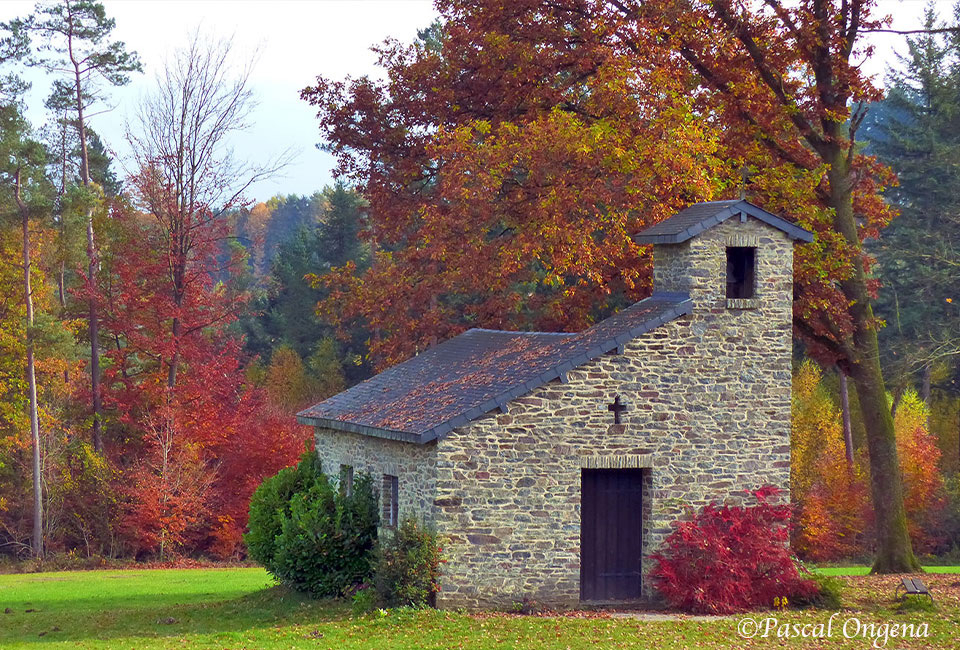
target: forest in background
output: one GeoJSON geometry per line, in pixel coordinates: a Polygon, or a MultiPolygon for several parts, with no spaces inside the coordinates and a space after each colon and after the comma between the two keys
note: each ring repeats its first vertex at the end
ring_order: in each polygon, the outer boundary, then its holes
{"type": "MultiPolygon", "coordinates": [[[[802,557],[822,561],[869,557],[876,546],[866,429],[844,360],[819,341],[844,327],[831,290],[851,253],[824,226],[823,208],[814,200],[823,168],[774,164],[722,107],[690,98],[684,75],[667,76],[659,62],[613,52],[602,37],[566,50],[565,33],[526,8],[467,10],[456,3],[413,44],[383,45],[380,62],[392,85],[389,94],[370,80],[320,81],[303,95],[319,112],[321,133],[339,160],[342,182],[307,196],[279,196],[258,204],[244,197],[249,183],[279,170],[283,160],[255,164],[230,157],[228,136],[244,127],[248,71],[225,44],[196,40],[174,58],[128,130],[136,170],[124,179],[84,116],[101,108],[111,88],[141,70],[133,50],[110,39],[113,23],[95,2],[53,2],[32,18],[5,25],[2,49],[0,192],[0,555],[21,559],[39,551],[93,558],[241,557],[249,496],[263,478],[296,461],[311,437],[293,413],[470,326],[575,331],[650,293],[650,252],[631,244],[628,235],[692,202],[746,192],[749,198],[818,232],[817,250],[798,260],[798,309],[833,317],[808,319],[820,331],[798,335],[795,370],[792,491],[797,510],[793,544],[802,557]],[[55,79],[45,125],[25,120],[23,70],[28,65],[42,68],[55,79]],[[536,58],[524,47],[545,47],[536,58]],[[670,92],[645,93],[652,84],[670,92]]],[[[858,136],[861,227],[872,276],[883,372],[887,382],[911,538],[917,553],[960,556],[960,300],[955,294],[960,256],[960,39],[944,33],[909,37],[907,56],[893,67],[885,97],[875,97],[858,136]]],[[[927,27],[942,25],[931,7],[927,27]]]]}
{"type": "Polygon", "coordinates": [[[365,247],[356,236],[363,224],[363,202],[355,192],[340,184],[307,197],[287,196],[252,205],[243,195],[251,183],[282,169],[283,160],[255,163],[233,159],[228,137],[243,129],[252,101],[248,63],[236,60],[229,42],[211,42],[198,35],[172,57],[126,130],[135,172],[118,179],[108,149],[85,120],[108,103],[109,91],[142,71],[135,52],[110,37],[115,24],[95,2],[56,2],[39,5],[33,15],[4,25],[0,95],[2,205],[0,355],[0,553],[11,558],[66,555],[91,558],[240,557],[250,495],[263,478],[296,461],[310,441],[310,430],[295,423],[295,411],[364,377],[363,336],[343,342],[313,312],[324,292],[303,282],[305,273],[365,259],[365,247]],[[26,67],[43,69],[53,79],[46,124],[33,126],[25,118],[26,67]]]}

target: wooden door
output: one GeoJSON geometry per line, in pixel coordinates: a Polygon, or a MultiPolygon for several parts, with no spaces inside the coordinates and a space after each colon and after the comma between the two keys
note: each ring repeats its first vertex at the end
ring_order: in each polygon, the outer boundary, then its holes
{"type": "Polygon", "coordinates": [[[582,469],[581,531],[581,600],[594,601],[631,600],[641,598],[642,518],[642,469],[582,469]]]}

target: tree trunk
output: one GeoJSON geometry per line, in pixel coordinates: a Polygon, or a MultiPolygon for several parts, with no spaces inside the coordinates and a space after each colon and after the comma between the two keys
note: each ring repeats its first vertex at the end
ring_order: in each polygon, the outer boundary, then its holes
{"type": "Polygon", "coordinates": [[[894,389],[891,410],[891,415],[894,419],[896,416],[897,410],[903,395],[904,390],[901,386],[894,389]]]}
{"type": "Polygon", "coordinates": [[[850,277],[840,283],[842,291],[851,302],[850,312],[853,318],[854,328],[850,358],[850,375],[856,386],[862,418],[865,425],[870,466],[871,492],[875,512],[878,548],[872,572],[877,573],[899,573],[919,570],[919,565],[913,552],[906,522],[902,484],[894,428],[879,360],[879,349],[874,316],[867,287],[853,207],[849,168],[845,152],[838,146],[834,146],[830,156],[825,156],[829,163],[830,202],[834,212],[834,226],[851,246],[853,270],[850,277]]]}
{"type": "Polygon", "coordinates": [[[847,466],[849,474],[853,474],[854,464],[852,430],[848,388],[846,375],[841,369],[839,372],[839,382],[843,428],[847,466]]]}
{"type": "Polygon", "coordinates": [[[185,298],[185,287],[186,255],[182,253],[184,247],[182,241],[182,235],[177,234],[178,248],[175,262],[176,266],[173,275],[173,297],[177,315],[172,320],[171,334],[173,339],[174,351],[170,361],[168,372],[167,387],[172,391],[176,385],[181,353],[181,341],[183,334],[183,324],[179,315],[182,309],[185,298]]]}
{"type": "Polygon", "coordinates": [[[61,310],[64,314],[66,310],[65,285],[65,262],[61,259],[57,274],[57,282],[58,298],[61,310]]]}
{"type": "MultiPolygon", "coordinates": [[[[67,320],[67,306],[65,293],[66,243],[67,234],[66,229],[65,216],[62,211],[62,200],[66,193],[67,173],[67,130],[68,126],[67,111],[62,119],[63,126],[61,130],[59,161],[60,165],[60,186],[58,190],[58,199],[61,209],[58,232],[60,243],[60,259],[57,274],[57,290],[60,307],[60,320],[67,320]]],[[[63,378],[64,384],[69,384],[69,369],[65,367],[63,371],[63,378]]]]}
{"type": "Polygon", "coordinates": [[[174,318],[172,324],[172,334],[174,342],[174,352],[170,361],[168,372],[167,387],[172,390],[176,385],[178,369],[180,360],[180,340],[182,336],[182,321],[178,318],[174,318]]]}
{"type": "Polygon", "coordinates": [[[32,299],[30,242],[29,235],[29,211],[20,194],[20,171],[15,174],[16,200],[21,214],[23,245],[23,270],[24,301],[26,309],[26,375],[29,391],[29,402],[32,449],[33,509],[33,528],[32,553],[38,559],[43,557],[43,513],[38,410],[33,337],[34,315],[32,299]]]}
{"type": "MultiPolygon", "coordinates": [[[[97,260],[94,235],[93,210],[88,208],[86,212],[88,272],[88,281],[91,293],[88,299],[88,328],[91,348],[90,361],[92,405],[93,414],[92,433],[92,442],[95,450],[99,453],[103,452],[102,431],[102,405],[100,384],[99,326],[96,299],[92,294],[96,287],[97,260]]],[[[82,94],[82,82],[79,65],[75,59],[72,48],[72,38],[68,38],[68,47],[70,58],[73,64],[78,118],[77,126],[81,152],[81,178],[85,187],[90,185],[88,152],[86,138],[82,94]]]]}
{"type": "Polygon", "coordinates": [[[922,379],[920,396],[922,400],[929,410],[931,393],[931,383],[932,369],[930,363],[924,366],[922,373],[922,379]]]}
{"type": "MultiPolygon", "coordinates": [[[[892,416],[887,407],[887,398],[879,365],[876,361],[862,360],[855,367],[852,375],[856,384],[866,429],[871,472],[871,488],[876,519],[878,546],[877,555],[873,568],[873,573],[895,573],[917,571],[920,565],[914,556],[906,524],[902,485],[892,416]]],[[[874,349],[876,349],[876,334],[874,333],[874,349]]]]}
{"type": "Polygon", "coordinates": [[[88,300],[88,324],[91,353],[90,359],[92,404],[93,414],[92,439],[94,450],[99,453],[103,451],[101,414],[102,406],[100,384],[99,331],[98,315],[96,300],[92,294],[96,286],[97,259],[95,250],[92,212],[88,210],[87,230],[88,281],[90,285],[91,294],[88,300]]]}

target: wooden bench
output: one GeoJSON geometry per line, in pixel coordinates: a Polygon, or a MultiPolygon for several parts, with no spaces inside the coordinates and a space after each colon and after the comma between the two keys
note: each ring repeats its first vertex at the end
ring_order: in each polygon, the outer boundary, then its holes
{"type": "Polygon", "coordinates": [[[901,582],[897,587],[895,591],[895,598],[899,599],[907,595],[927,595],[933,603],[933,597],[926,585],[918,578],[904,577],[901,582]],[[903,596],[900,596],[899,592],[902,588],[904,592],[903,596]]]}

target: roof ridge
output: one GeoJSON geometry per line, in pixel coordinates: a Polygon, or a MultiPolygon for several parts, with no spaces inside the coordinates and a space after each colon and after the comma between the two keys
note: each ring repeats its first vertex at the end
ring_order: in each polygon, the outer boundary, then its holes
{"type": "Polygon", "coordinates": [[[471,328],[480,335],[454,337],[365,381],[298,413],[299,423],[424,444],[497,408],[505,411],[508,402],[558,378],[565,382],[567,372],[611,351],[622,352],[627,343],[643,333],[690,312],[691,304],[686,294],[667,295],[656,294],[623,309],[579,333],[547,332],[528,332],[471,328]]]}
{"type": "Polygon", "coordinates": [[[645,229],[633,236],[633,241],[639,244],[680,244],[738,214],[744,219],[749,216],[783,232],[792,239],[803,242],[813,241],[813,233],[780,216],[763,209],[744,199],[704,202],[691,204],[676,214],[645,229]]]}
{"type": "Polygon", "coordinates": [[[574,336],[578,333],[558,332],[530,331],[512,330],[503,330],[487,328],[471,328],[466,332],[474,331],[500,333],[523,335],[540,335],[563,336],[574,336]]]}

